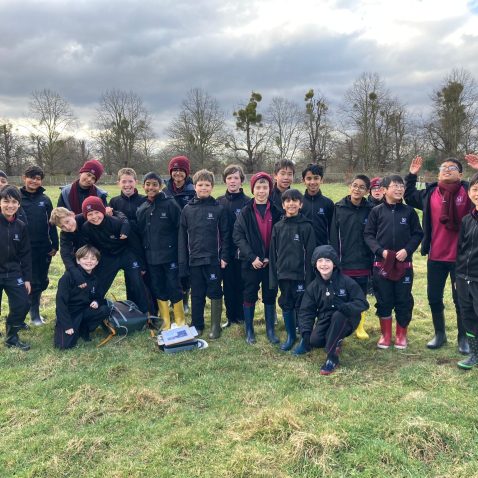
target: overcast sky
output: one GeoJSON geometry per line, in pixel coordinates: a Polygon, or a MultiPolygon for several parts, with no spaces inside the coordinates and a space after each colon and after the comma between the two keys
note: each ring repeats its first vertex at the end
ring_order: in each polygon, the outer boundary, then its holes
{"type": "Polygon", "coordinates": [[[124,1],[84,0],[66,1],[0,0],[1,35],[0,52],[0,118],[18,121],[27,115],[31,91],[50,88],[66,98],[85,127],[92,127],[98,98],[103,91],[114,88],[133,91],[142,97],[153,115],[157,132],[161,134],[171,115],[176,114],[188,90],[199,86],[218,99],[228,116],[238,104],[247,102],[251,89],[262,93],[264,105],[274,96],[285,96],[302,103],[304,94],[309,88],[320,89],[334,106],[340,102],[345,91],[362,72],[377,72],[390,90],[415,111],[424,110],[429,103],[429,94],[452,68],[465,68],[478,78],[478,0],[266,0],[124,1]]]}

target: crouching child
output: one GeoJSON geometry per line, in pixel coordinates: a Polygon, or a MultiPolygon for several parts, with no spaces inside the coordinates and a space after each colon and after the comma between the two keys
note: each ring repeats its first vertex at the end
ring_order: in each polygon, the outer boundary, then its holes
{"type": "Polygon", "coordinates": [[[312,264],[315,270],[316,278],[307,288],[303,297],[299,314],[299,327],[302,337],[302,341],[293,353],[297,355],[307,353],[313,347],[324,347],[327,355],[326,360],[320,371],[320,375],[329,375],[335,370],[339,363],[339,355],[343,339],[352,334],[359,324],[362,312],[368,309],[369,305],[361,288],[353,279],[341,273],[337,254],[332,246],[325,245],[315,248],[312,257],[312,264]]]}
{"type": "Polygon", "coordinates": [[[96,248],[87,245],[78,249],[76,253],[77,271],[84,277],[83,285],[78,286],[71,269],[67,269],[59,281],[56,298],[56,322],[54,340],[55,347],[62,349],[72,348],[77,344],[79,336],[86,341],[90,341],[90,332],[95,330],[109,315],[109,309],[105,301],[98,292],[97,279],[93,271],[99,262],[100,254],[96,248]]]}

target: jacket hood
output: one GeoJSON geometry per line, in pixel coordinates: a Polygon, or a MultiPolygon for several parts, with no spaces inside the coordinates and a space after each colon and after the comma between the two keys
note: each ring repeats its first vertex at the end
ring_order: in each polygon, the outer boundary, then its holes
{"type": "Polygon", "coordinates": [[[314,269],[316,272],[316,266],[315,268],[316,263],[319,258],[325,258],[330,259],[334,263],[334,267],[339,267],[339,259],[337,254],[335,250],[332,246],[328,245],[323,245],[315,248],[313,252],[311,261],[314,269]]]}

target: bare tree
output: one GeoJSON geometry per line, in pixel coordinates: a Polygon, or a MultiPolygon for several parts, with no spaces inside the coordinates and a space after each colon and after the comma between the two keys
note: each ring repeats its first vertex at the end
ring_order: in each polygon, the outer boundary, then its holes
{"type": "Polygon", "coordinates": [[[262,121],[262,114],[257,112],[258,103],[262,100],[261,94],[256,92],[252,92],[248,104],[234,112],[233,115],[236,119],[236,132],[229,134],[225,146],[236,153],[238,162],[243,165],[245,173],[249,174],[254,172],[265,162],[267,154],[267,131],[262,121]]]}
{"type": "Polygon", "coordinates": [[[305,138],[304,125],[304,114],[300,109],[299,105],[285,98],[279,97],[273,97],[266,113],[266,121],[269,126],[269,133],[271,137],[274,150],[279,158],[293,160],[296,155],[300,150],[305,138]]]}
{"type": "Polygon", "coordinates": [[[76,119],[68,102],[56,92],[46,89],[33,92],[29,106],[30,112],[34,120],[33,125],[34,130],[33,137],[36,138],[36,144],[37,148],[41,148],[41,154],[37,154],[42,160],[42,166],[47,173],[54,174],[58,171],[59,165],[58,163],[61,157],[65,138],[76,124],[76,119]]]}
{"type": "Polygon", "coordinates": [[[434,149],[443,157],[450,156],[461,156],[476,148],[478,137],[477,133],[478,123],[478,90],[475,80],[468,71],[455,69],[444,79],[440,87],[433,92],[432,99],[433,110],[430,118],[425,125],[429,140],[434,149]]]}
{"type": "Polygon", "coordinates": [[[305,95],[304,101],[306,102],[306,115],[305,124],[308,137],[308,145],[309,159],[314,163],[320,162],[326,170],[327,162],[327,150],[331,135],[331,129],[328,118],[328,103],[325,97],[319,92],[316,97],[314,90],[310,89],[305,95]]]}
{"type": "Polygon", "coordinates": [[[191,161],[193,169],[200,169],[210,165],[218,154],[224,147],[225,137],[225,123],[224,114],[221,110],[217,101],[202,89],[194,88],[188,92],[187,97],[183,100],[180,111],[177,117],[173,119],[167,130],[168,134],[177,150],[187,155],[191,161]]]}
{"type": "Polygon", "coordinates": [[[0,124],[0,167],[8,176],[13,175],[19,175],[24,166],[27,155],[24,138],[20,135],[16,133],[11,123],[7,122],[0,124]]]}
{"type": "Polygon", "coordinates": [[[130,167],[135,165],[135,158],[139,153],[145,137],[152,137],[153,133],[150,114],[145,107],[141,98],[136,93],[117,90],[111,90],[102,94],[97,112],[97,124],[101,131],[97,137],[99,150],[106,165],[112,167],[130,167]]]}

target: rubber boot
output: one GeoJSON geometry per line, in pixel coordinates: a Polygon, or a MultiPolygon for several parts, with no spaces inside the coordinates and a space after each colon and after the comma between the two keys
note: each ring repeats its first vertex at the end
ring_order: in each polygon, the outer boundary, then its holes
{"type": "Polygon", "coordinates": [[[288,311],[283,311],[283,316],[285,327],[287,334],[287,338],[285,342],[280,345],[280,349],[284,351],[289,351],[293,346],[297,338],[296,333],[295,313],[293,309],[288,311]]]}
{"type": "Polygon", "coordinates": [[[408,344],[407,341],[407,327],[401,327],[399,323],[397,321],[396,326],[396,333],[394,347],[401,350],[406,349],[408,344]]]}
{"type": "Polygon", "coordinates": [[[169,307],[168,301],[157,300],[159,301],[157,301],[160,314],[161,318],[163,321],[163,325],[161,330],[169,330],[171,327],[171,323],[169,307]]]}
{"type": "Polygon", "coordinates": [[[221,331],[222,331],[221,327],[222,305],[222,298],[220,299],[211,299],[211,331],[209,335],[209,339],[218,339],[221,335],[221,331]]]}
{"type": "Polygon", "coordinates": [[[470,347],[470,353],[467,358],[461,361],[457,364],[460,369],[469,370],[478,364],[478,338],[473,335],[474,334],[467,333],[468,342],[470,347]]]}
{"type": "Polygon", "coordinates": [[[254,330],[253,323],[254,319],[255,305],[250,306],[246,305],[243,305],[244,317],[244,321],[246,337],[246,341],[248,344],[252,344],[256,343],[255,335],[254,330]]]}
{"type": "Polygon", "coordinates": [[[385,318],[379,318],[380,322],[381,332],[381,336],[376,346],[381,349],[387,349],[391,346],[392,326],[392,317],[387,317],[385,318]]]}
{"type": "Polygon", "coordinates": [[[173,304],[174,319],[175,323],[179,326],[181,326],[185,325],[185,315],[183,305],[183,301],[181,300],[173,304]]]}
{"type": "Polygon", "coordinates": [[[461,316],[457,310],[457,323],[458,335],[457,339],[458,347],[458,351],[460,354],[467,355],[470,353],[470,346],[468,342],[468,335],[465,328],[461,316]]]}
{"type": "Polygon", "coordinates": [[[275,318],[274,314],[275,308],[275,304],[264,304],[265,317],[266,331],[267,337],[270,343],[274,344],[278,344],[280,342],[279,338],[275,335],[275,318]]]}
{"type": "Polygon", "coordinates": [[[40,314],[39,308],[40,306],[41,291],[31,294],[30,299],[31,302],[30,307],[30,316],[32,324],[36,326],[40,326],[45,324],[45,320],[40,314]]]}
{"type": "Polygon", "coordinates": [[[5,345],[10,348],[17,348],[23,351],[27,351],[30,349],[30,345],[21,341],[18,335],[18,330],[21,328],[17,326],[13,326],[6,324],[6,334],[5,345]]]}
{"type": "Polygon", "coordinates": [[[364,326],[365,319],[365,315],[362,311],[361,315],[361,319],[358,326],[356,330],[356,335],[359,340],[365,340],[369,339],[369,334],[365,331],[364,326]]]}
{"type": "Polygon", "coordinates": [[[438,312],[432,312],[432,318],[435,334],[432,340],[429,341],[426,346],[430,349],[436,349],[440,348],[447,343],[447,339],[445,331],[445,322],[444,311],[438,312]]]}

